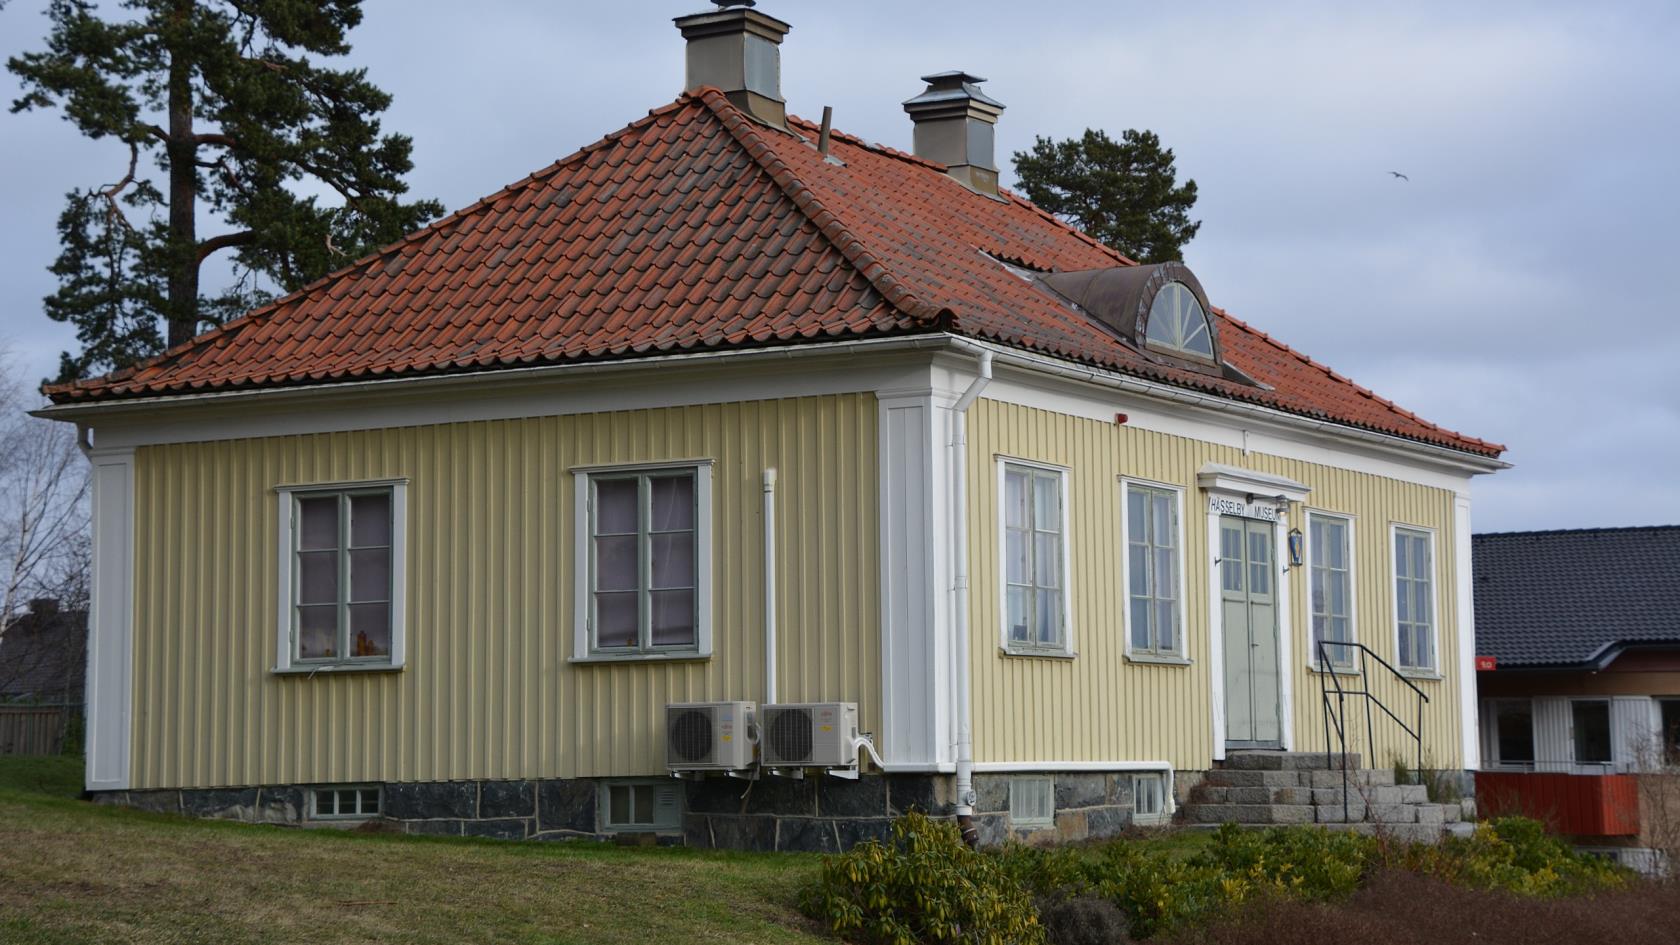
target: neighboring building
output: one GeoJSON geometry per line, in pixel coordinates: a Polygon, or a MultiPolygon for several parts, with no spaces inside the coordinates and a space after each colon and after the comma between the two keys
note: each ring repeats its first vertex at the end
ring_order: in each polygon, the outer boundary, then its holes
{"type": "MultiPolygon", "coordinates": [[[[1171,813],[1174,791],[1239,748],[1323,749],[1314,638],[1361,643],[1407,674],[1369,683],[1401,706],[1412,682],[1426,695],[1423,747],[1441,768],[1478,767],[1469,568],[1471,477],[1503,468],[1500,446],[1433,425],[1216,308],[1182,264],[1138,266],[998,186],[991,132],[1003,109],[963,73],[939,73],[908,103],[917,154],[906,154],[786,116],[779,91],[782,21],[735,6],[677,19],[688,44],[688,91],[635,123],[333,275],[129,371],[50,390],[49,416],[87,426],[95,469],[96,579],[88,789],[131,803],[285,821],[380,812],[417,830],[550,837],[651,829],[700,845],[827,849],[883,833],[889,814],[912,806],[970,817],[986,839],[1048,826],[1064,837],[1098,836],[1171,813]],[[714,700],[852,703],[880,764],[835,776],[671,779],[665,706],[714,700]]],[[[1416,746],[1379,727],[1378,762],[1416,746]]]]}
{"type": "Polygon", "coordinates": [[[1488,534],[1474,536],[1474,572],[1478,654],[1494,667],[1479,673],[1484,769],[1477,777],[1483,812],[1519,811],[1549,821],[1557,831],[1590,843],[1669,846],[1674,839],[1654,836],[1680,827],[1680,796],[1663,801],[1672,779],[1652,773],[1680,762],[1680,525],[1488,534]],[[1652,806],[1673,808],[1672,817],[1652,806]]]}
{"type": "Polygon", "coordinates": [[[29,601],[29,611],[14,618],[0,639],[0,703],[25,703],[73,708],[78,711],[82,705],[87,653],[87,612],[80,610],[61,610],[58,600],[43,598],[29,601]]]}
{"type": "Polygon", "coordinates": [[[88,627],[86,610],[61,608],[57,599],[39,598],[30,601],[28,611],[11,619],[0,639],[0,754],[55,754],[64,749],[66,737],[74,731],[82,715],[87,654],[88,627]]]}

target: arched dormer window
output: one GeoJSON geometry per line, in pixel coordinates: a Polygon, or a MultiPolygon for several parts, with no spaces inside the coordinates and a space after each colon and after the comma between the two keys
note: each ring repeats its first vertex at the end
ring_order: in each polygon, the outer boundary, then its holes
{"type": "Polygon", "coordinates": [[[1194,291],[1183,282],[1174,280],[1166,283],[1155,294],[1146,317],[1146,344],[1153,348],[1161,348],[1192,357],[1214,360],[1212,329],[1207,314],[1194,291]]]}

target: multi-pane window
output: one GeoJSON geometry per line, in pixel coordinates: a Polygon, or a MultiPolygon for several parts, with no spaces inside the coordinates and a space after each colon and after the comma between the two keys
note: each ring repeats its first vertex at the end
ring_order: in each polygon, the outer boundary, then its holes
{"type": "Polygon", "coordinates": [[[1063,528],[1062,476],[1058,471],[1011,464],[1004,465],[1005,596],[1005,617],[1008,643],[1011,648],[1059,650],[1066,648],[1064,595],[1065,551],[1063,528]]]}
{"type": "Polygon", "coordinates": [[[613,652],[648,652],[694,650],[699,644],[698,545],[698,504],[694,468],[593,474],[589,477],[589,612],[590,644],[594,650],[613,652]]]}
{"type": "Polygon", "coordinates": [[[621,782],[603,784],[601,797],[602,827],[605,832],[622,832],[675,831],[681,828],[681,811],[680,790],[668,782],[621,782]]]}
{"type": "Polygon", "coordinates": [[[1320,659],[1321,650],[1333,665],[1345,666],[1352,664],[1353,648],[1343,645],[1352,642],[1352,598],[1350,522],[1342,517],[1313,513],[1309,517],[1309,547],[1312,625],[1314,649],[1310,657],[1315,666],[1320,659]]]}
{"type": "Polygon", "coordinates": [[[1179,567],[1179,529],[1178,492],[1169,489],[1126,483],[1128,563],[1128,591],[1131,652],[1140,654],[1175,655],[1180,654],[1182,616],[1179,567]]]}
{"type": "Polygon", "coordinates": [[[388,662],[392,656],[393,626],[393,507],[391,487],[293,493],[291,597],[292,658],[297,663],[355,662],[388,662]]]}
{"type": "Polygon", "coordinates": [[[319,819],[363,818],[377,816],[380,811],[380,790],[376,787],[341,787],[337,788],[318,788],[313,790],[313,817],[319,819]]]}
{"type": "Polygon", "coordinates": [[[1393,531],[1398,660],[1403,669],[1434,670],[1433,635],[1434,606],[1433,601],[1433,563],[1431,534],[1420,530],[1396,527],[1393,531]]]}
{"type": "Polygon", "coordinates": [[[1160,823],[1165,821],[1167,814],[1165,779],[1159,772],[1133,775],[1133,819],[1135,823],[1160,823]]]}

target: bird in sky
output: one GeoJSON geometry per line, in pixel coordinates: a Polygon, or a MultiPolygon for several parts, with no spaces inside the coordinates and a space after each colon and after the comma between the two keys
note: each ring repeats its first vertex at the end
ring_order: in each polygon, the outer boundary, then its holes
{"type": "Polygon", "coordinates": [[[1409,178],[1407,175],[1400,172],[1391,170],[1388,173],[1398,180],[1403,180],[1409,182],[1409,178]]]}

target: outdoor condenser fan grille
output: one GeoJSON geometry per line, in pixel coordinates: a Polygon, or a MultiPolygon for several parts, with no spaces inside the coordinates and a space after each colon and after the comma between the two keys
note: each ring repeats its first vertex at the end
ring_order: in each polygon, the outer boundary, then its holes
{"type": "Polygon", "coordinates": [[[782,761],[794,763],[811,760],[813,746],[813,719],[809,709],[797,708],[776,711],[770,721],[765,736],[768,743],[770,756],[782,761]]]}
{"type": "Polygon", "coordinates": [[[709,761],[713,754],[714,740],[712,713],[706,710],[694,708],[681,711],[671,720],[669,736],[672,748],[676,755],[687,763],[703,763],[709,761]]]}

